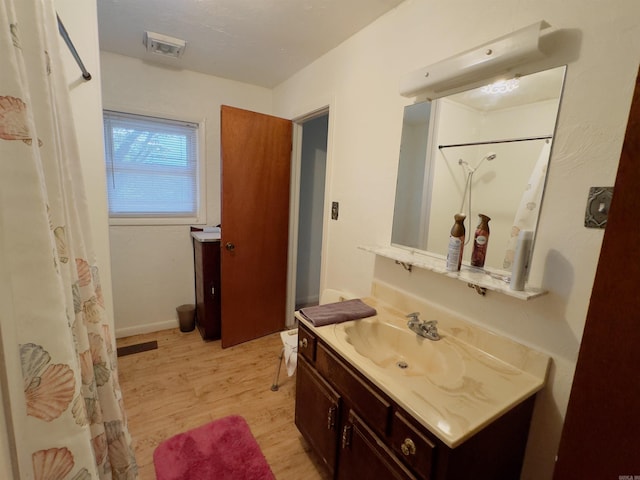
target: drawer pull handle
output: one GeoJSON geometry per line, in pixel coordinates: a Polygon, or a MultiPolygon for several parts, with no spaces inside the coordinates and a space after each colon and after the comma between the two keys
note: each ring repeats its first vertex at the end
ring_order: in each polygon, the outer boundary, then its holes
{"type": "Polygon", "coordinates": [[[336,408],[335,406],[331,406],[328,410],[327,423],[327,428],[328,430],[332,430],[334,428],[335,424],[335,418],[336,408]]]}
{"type": "Polygon", "coordinates": [[[348,446],[350,446],[351,438],[351,428],[353,428],[349,425],[345,425],[343,429],[342,436],[342,449],[344,449],[348,446]]]}
{"type": "Polygon", "coordinates": [[[308,344],[307,338],[303,338],[299,343],[300,348],[305,348],[309,345],[308,344]]]}
{"type": "Polygon", "coordinates": [[[405,456],[414,455],[416,454],[416,447],[414,442],[409,438],[405,438],[405,439],[401,446],[401,450],[402,452],[405,456]]]}

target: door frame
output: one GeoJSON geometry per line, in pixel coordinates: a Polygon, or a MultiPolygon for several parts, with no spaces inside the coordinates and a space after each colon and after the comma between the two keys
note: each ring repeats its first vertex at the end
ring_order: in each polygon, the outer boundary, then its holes
{"type": "Polygon", "coordinates": [[[335,111],[333,98],[331,101],[321,101],[315,106],[304,108],[303,113],[293,114],[293,143],[291,163],[290,200],[290,210],[288,259],[287,310],[286,327],[293,327],[295,322],[295,307],[298,231],[299,221],[298,221],[300,198],[300,185],[303,123],[314,118],[327,114],[328,118],[327,141],[327,152],[325,178],[322,239],[320,266],[320,294],[326,287],[326,274],[328,258],[328,247],[327,243],[331,208],[327,208],[331,198],[331,183],[333,160],[333,121],[331,112],[335,111]]]}

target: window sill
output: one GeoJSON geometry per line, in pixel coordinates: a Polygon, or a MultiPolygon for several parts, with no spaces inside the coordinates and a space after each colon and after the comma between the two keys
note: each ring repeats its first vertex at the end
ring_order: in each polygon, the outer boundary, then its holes
{"type": "Polygon", "coordinates": [[[197,217],[138,217],[134,218],[114,217],[109,217],[109,226],[150,226],[173,225],[197,225],[206,223],[197,217]]]}

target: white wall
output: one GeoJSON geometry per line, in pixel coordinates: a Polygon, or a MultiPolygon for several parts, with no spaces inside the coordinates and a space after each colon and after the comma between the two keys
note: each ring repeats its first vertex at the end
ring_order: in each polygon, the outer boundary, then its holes
{"type": "Polygon", "coordinates": [[[550,479],[603,236],[603,231],[583,227],[584,209],[590,185],[613,185],[640,55],[640,3],[634,0],[607,2],[595,0],[538,0],[526,2],[460,0],[454,3],[434,0],[408,0],[276,88],[274,99],[275,115],[292,116],[302,106],[320,98],[334,98],[331,183],[332,196],[341,200],[341,219],[330,224],[325,286],[367,295],[373,276],[458,312],[470,320],[546,352],[553,358],[548,387],[541,393],[536,406],[522,479],[550,479]],[[358,245],[386,244],[390,243],[394,196],[403,107],[409,101],[398,95],[399,76],[544,18],[556,29],[564,29],[555,37],[569,66],[531,274],[532,280],[550,290],[546,296],[527,302],[492,293],[483,298],[461,282],[416,269],[410,274],[390,261],[356,249],[358,245]]]}
{"type": "MultiPolygon", "coordinates": [[[[264,113],[271,113],[272,92],[266,89],[189,71],[169,69],[131,58],[107,52],[101,52],[103,83],[102,95],[105,108],[135,113],[139,113],[201,122],[205,121],[206,189],[206,225],[218,225],[220,220],[220,105],[225,104],[264,113]]],[[[119,337],[177,326],[176,306],[195,302],[194,285],[193,252],[188,225],[161,226],[132,226],[112,225],[109,229],[111,248],[116,335],[119,337]]]]}
{"type": "Polygon", "coordinates": [[[72,0],[55,0],[56,11],[63,22],[87,70],[92,76],[91,81],[85,81],[78,66],[61,37],[60,42],[65,68],[65,73],[68,80],[76,132],[83,171],[87,200],[90,210],[91,232],[95,255],[100,271],[100,278],[107,314],[113,319],[113,300],[110,257],[110,247],[108,237],[108,219],[104,160],[102,110],[100,62],[98,40],[97,9],[95,1],[79,2],[72,0]]]}

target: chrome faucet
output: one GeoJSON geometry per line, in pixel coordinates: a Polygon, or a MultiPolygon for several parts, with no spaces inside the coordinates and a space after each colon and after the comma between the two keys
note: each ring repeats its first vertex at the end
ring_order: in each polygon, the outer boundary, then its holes
{"type": "Polygon", "coordinates": [[[421,321],[419,318],[419,312],[414,312],[405,316],[409,319],[407,323],[408,328],[417,334],[428,339],[435,341],[439,340],[441,338],[438,332],[437,327],[437,320],[425,321],[421,321]]]}

